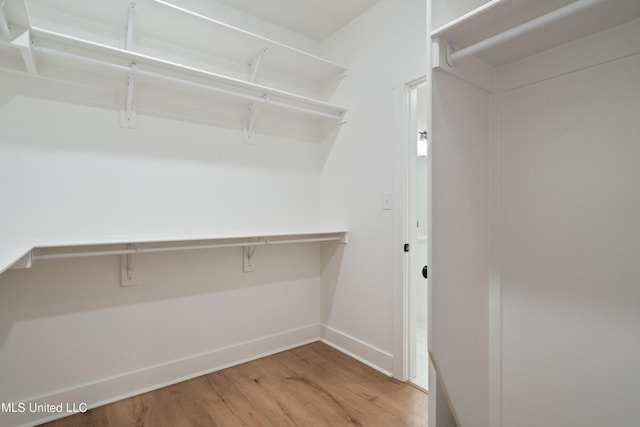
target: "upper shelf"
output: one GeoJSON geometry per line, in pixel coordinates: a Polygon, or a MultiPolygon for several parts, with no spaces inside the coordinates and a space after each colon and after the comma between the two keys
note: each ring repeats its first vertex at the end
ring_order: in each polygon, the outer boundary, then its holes
{"type": "Polygon", "coordinates": [[[209,17],[177,6],[163,0],[111,0],[107,1],[47,0],[26,0],[31,24],[35,27],[117,48],[126,48],[125,43],[127,36],[127,17],[132,14],[131,49],[139,53],[157,57],[237,78],[244,78],[247,73],[247,63],[264,51],[259,60],[258,81],[268,81],[271,86],[279,80],[301,80],[301,86],[307,79],[311,85],[322,85],[344,75],[348,69],[339,65],[303,51],[232,26],[209,17]]]}
{"type": "MultiPolygon", "coordinates": [[[[495,68],[616,26],[640,17],[640,0],[606,0],[578,12],[506,41],[474,55],[495,68]]],[[[570,4],[575,3],[571,0],[550,0],[546,1],[516,0],[493,0],[431,32],[432,39],[443,39],[448,41],[458,50],[462,49],[527,23],[570,4]]]]}
{"type": "Polygon", "coordinates": [[[346,109],[332,105],[322,101],[239,79],[132,51],[81,39],[35,27],[31,30],[32,48],[39,56],[61,56],[62,62],[85,61],[88,67],[109,68],[114,71],[129,72],[131,63],[135,63],[137,68],[132,73],[138,77],[153,79],[164,79],[169,82],[197,85],[233,97],[239,97],[251,101],[258,101],[277,106],[284,102],[309,114],[336,120],[340,120],[346,109]],[[184,76],[198,80],[185,80],[184,76]]]}
{"type": "Polygon", "coordinates": [[[112,0],[108,1],[46,0],[6,0],[3,10],[11,30],[9,37],[0,34],[0,68],[68,82],[80,90],[71,91],[79,102],[91,102],[98,90],[118,94],[100,97],[100,105],[111,105],[120,110],[120,122],[123,127],[137,127],[136,111],[244,129],[245,142],[252,143],[254,132],[313,141],[321,140],[345,120],[346,109],[324,101],[346,73],[346,68],[295,48],[276,42],[160,0],[112,0]]]}
{"type": "MultiPolygon", "coordinates": [[[[154,3],[161,6],[152,11],[153,15],[149,15],[146,20],[141,19],[140,25],[144,27],[143,32],[151,34],[161,34],[167,31],[161,13],[169,14],[176,11],[180,12],[174,17],[176,25],[200,26],[207,31],[207,37],[213,40],[224,40],[224,56],[241,61],[245,61],[263,49],[268,49],[261,61],[261,67],[279,69],[294,74],[309,77],[313,80],[322,83],[342,76],[347,72],[346,68],[335,63],[300,50],[232,26],[203,15],[185,9],[160,0],[155,0],[154,3]]],[[[210,42],[199,37],[188,40],[193,47],[198,45],[202,49],[210,48],[210,42]]],[[[167,34],[170,39],[181,38],[179,33],[167,34]]]]}

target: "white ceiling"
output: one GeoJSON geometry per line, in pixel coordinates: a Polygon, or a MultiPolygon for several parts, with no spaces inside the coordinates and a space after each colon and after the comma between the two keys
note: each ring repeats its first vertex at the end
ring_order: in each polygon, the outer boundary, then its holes
{"type": "Polygon", "coordinates": [[[380,0],[219,0],[220,2],[242,11],[316,40],[321,41],[345,25],[379,1],[380,0]]]}

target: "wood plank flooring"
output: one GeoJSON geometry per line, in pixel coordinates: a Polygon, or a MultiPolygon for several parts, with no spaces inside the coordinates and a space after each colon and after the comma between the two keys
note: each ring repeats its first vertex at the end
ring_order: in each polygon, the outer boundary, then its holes
{"type": "Polygon", "coordinates": [[[49,427],[108,426],[151,426],[155,427],[208,426],[282,427],[286,426],[311,427],[368,426],[395,427],[406,426],[427,427],[427,395],[416,388],[388,377],[321,342],[310,344],[130,398],[45,424],[49,427]]]}

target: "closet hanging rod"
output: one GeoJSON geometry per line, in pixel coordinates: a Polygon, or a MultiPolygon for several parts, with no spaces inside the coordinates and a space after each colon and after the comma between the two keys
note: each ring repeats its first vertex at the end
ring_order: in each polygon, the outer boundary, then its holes
{"type": "Polygon", "coordinates": [[[223,243],[203,245],[173,246],[150,248],[144,248],[140,247],[136,248],[98,251],[78,252],[74,252],[54,254],[35,254],[31,257],[33,261],[98,256],[121,255],[178,251],[222,248],[243,247],[250,247],[280,244],[307,243],[333,241],[343,241],[343,237],[339,236],[333,237],[324,237],[282,240],[270,240],[267,238],[252,242],[223,243]]]}
{"type": "Polygon", "coordinates": [[[578,0],[574,2],[533,19],[529,21],[476,43],[456,51],[449,43],[446,54],[448,64],[452,66],[455,61],[466,57],[471,56],[512,39],[545,26],[549,24],[577,13],[608,0],[578,0]]]}
{"type": "Polygon", "coordinates": [[[86,63],[114,70],[164,81],[227,95],[255,102],[258,102],[304,113],[334,120],[342,120],[344,115],[328,113],[279,101],[269,99],[267,94],[260,96],[252,95],[187,80],[179,78],[142,70],[138,67],[134,72],[130,66],[124,66],[101,60],[90,58],[75,54],[32,44],[31,49],[37,52],[44,54],[86,63]]]}

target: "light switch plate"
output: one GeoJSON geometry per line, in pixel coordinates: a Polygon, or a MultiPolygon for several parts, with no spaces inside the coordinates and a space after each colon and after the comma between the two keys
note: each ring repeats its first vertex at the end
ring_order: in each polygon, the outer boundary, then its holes
{"type": "Polygon", "coordinates": [[[392,194],[389,192],[384,192],[383,195],[383,210],[391,210],[392,208],[392,194]]]}

